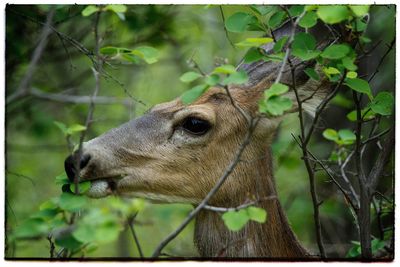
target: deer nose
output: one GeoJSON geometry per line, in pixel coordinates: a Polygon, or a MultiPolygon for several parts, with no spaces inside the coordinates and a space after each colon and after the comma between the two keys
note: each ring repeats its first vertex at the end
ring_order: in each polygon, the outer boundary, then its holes
{"type": "MultiPolygon", "coordinates": [[[[67,157],[64,163],[64,167],[67,175],[70,181],[73,182],[77,171],[75,165],[77,161],[78,154],[75,154],[68,157],[67,157]]],[[[88,164],[91,158],[90,154],[85,154],[81,156],[79,160],[79,166],[80,170],[84,169],[88,164]]]]}

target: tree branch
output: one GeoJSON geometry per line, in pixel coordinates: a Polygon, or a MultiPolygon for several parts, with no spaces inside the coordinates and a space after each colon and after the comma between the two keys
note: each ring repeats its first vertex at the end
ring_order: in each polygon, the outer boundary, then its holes
{"type": "Polygon", "coordinates": [[[370,195],[371,194],[373,194],[378,183],[379,179],[381,176],[384,168],[387,163],[394,148],[395,140],[394,128],[391,128],[389,137],[386,139],[384,145],[383,143],[383,148],[378,156],[377,161],[376,159],[375,164],[369,174],[367,180],[370,195]]]}
{"type": "Polygon", "coordinates": [[[83,104],[87,104],[92,102],[95,104],[108,105],[117,104],[121,104],[125,106],[130,107],[133,105],[132,101],[128,98],[120,98],[114,97],[98,96],[94,97],[90,96],[68,95],[59,93],[48,93],[36,88],[31,88],[29,94],[30,95],[36,97],[40,99],[62,103],[83,104]]]}
{"type": "Polygon", "coordinates": [[[223,212],[236,211],[247,208],[248,207],[256,204],[262,201],[273,200],[277,199],[277,196],[268,196],[270,197],[266,197],[253,201],[240,205],[236,207],[232,207],[228,208],[224,207],[219,207],[207,205],[206,204],[203,208],[211,211],[218,212],[223,212]]]}
{"type": "Polygon", "coordinates": [[[133,237],[141,259],[144,258],[144,255],[142,251],[141,246],[135,231],[134,228],[134,221],[137,215],[137,213],[129,217],[127,221],[129,227],[133,237]]]}
{"type": "Polygon", "coordinates": [[[22,97],[26,96],[29,92],[29,86],[37,65],[46,47],[48,40],[49,35],[50,37],[51,31],[51,26],[53,18],[55,12],[55,8],[53,6],[47,15],[46,22],[44,23],[42,31],[39,38],[39,42],[33,53],[32,57],[27,70],[18,87],[15,92],[6,98],[6,105],[8,105],[16,100],[20,99],[22,97]]]}

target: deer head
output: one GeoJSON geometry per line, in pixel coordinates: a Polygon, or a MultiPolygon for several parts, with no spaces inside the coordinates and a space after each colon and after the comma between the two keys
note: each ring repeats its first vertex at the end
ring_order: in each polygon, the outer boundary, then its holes
{"type": "MultiPolygon", "coordinates": [[[[280,63],[266,62],[259,62],[249,65],[241,65],[240,68],[246,70],[250,78],[249,83],[244,86],[232,86],[228,89],[230,94],[223,88],[216,87],[210,89],[192,104],[185,106],[179,99],[157,105],[150,110],[146,114],[85,143],[81,153],[79,178],[92,181],[92,186],[87,195],[94,197],[104,197],[111,194],[142,197],[163,202],[182,202],[196,204],[200,202],[215,184],[233,158],[248,129],[247,121],[238,110],[237,106],[252,118],[258,116],[258,102],[264,90],[274,82],[280,63]],[[232,101],[236,103],[237,107],[233,106],[232,101]]],[[[229,206],[239,205],[249,198],[276,194],[272,174],[272,162],[268,152],[271,141],[282,117],[269,117],[261,116],[252,134],[250,143],[245,149],[238,164],[229,178],[211,200],[211,204],[229,206]]],[[[321,84],[310,80],[303,74],[301,66],[296,73],[296,81],[301,98],[308,98],[304,105],[305,109],[312,112],[326,94],[326,89],[321,84]]],[[[68,157],[65,163],[67,174],[72,180],[75,174],[74,163],[76,155],[68,157]]],[[[280,212],[280,206],[271,206],[269,212],[276,213],[276,220],[283,220],[281,224],[287,224],[280,212]]],[[[290,70],[286,68],[283,74],[281,82],[291,84],[290,70]]],[[[290,24],[275,33],[276,39],[290,31],[290,24]]],[[[289,91],[287,96],[295,101],[294,93],[289,91]]],[[[264,48],[268,51],[273,47],[269,46],[264,48]]],[[[213,254],[214,250],[202,254],[213,254]]],[[[297,110],[295,104],[292,113],[297,110]]],[[[296,65],[296,59],[291,60],[296,65]]]]}

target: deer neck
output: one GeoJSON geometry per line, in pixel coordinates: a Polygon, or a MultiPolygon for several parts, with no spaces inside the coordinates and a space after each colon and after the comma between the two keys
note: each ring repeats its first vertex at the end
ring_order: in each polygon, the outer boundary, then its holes
{"type": "Polygon", "coordinates": [[[265,201],[261,201],[256,205],[263,208],[267,211],[267,221],[261,224],[253,221],[248,222],[245,227],[239,231],[235,232],[228,230],[221,218],[221,214],[213,211],[203,210],[198,214],[195,227],[195,242],[201,255],[207,257],[248,257],[303,258],[307,257],[307,252],[300,244],[290,227],[285,214],[278,199],[270,196],[276,196],[276,192],[272,172],[272,159],[269,149],[264,157],[251,163],[244,163],[239,165],[237,171],[232,179],[238,179],[246,189],[241,193],[237,192],[230,197],[226,197],[225,203],[218,203],[218,206],[229,207],[234,207],[244,203],[245,200],[249,198],[249,195],[255,196],[259,199],[266,199],[265,201]]]}

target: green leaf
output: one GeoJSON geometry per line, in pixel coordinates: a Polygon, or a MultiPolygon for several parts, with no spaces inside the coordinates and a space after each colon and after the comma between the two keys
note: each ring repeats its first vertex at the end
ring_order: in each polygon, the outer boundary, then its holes
{"type": "Polygon", "coordinates": [[[301,18],[299,22],[299,26],[303,27],[304,28],[310,28],[316,25],[317,21],[318,18],[316,13],[313,11],[309,11],[301,18]]]}
{"type": "Polygon", "coordinates": [[[302,32],[295,35],[292,45],[292,54],[297,57],[298,57],[303,60],[308,60],[312,59],[316,57],[320,54],[320,51],[315,50],[316,45],[316,41],[314,37],[310,34],[302,32]]]}
{"type": "Polygon", "coordinates": [[[264,223],[266,220],[267,216],[267,212],[263,209],[258,207],[251,206],[246,209],[250,220],[252,220],[260,223],[264,223]]]}
{"type": "Polygon", "coordinates": [[[278,40],[274,45],[273,49],[275,53],[277,53],[281,51],[286,43],[288,39],[288,36],[284,36],[278,40]]]}
{"type": "Polygon", "coordinates": [[[279,83],[274,83],[270,88],[264,91],[264,99],[267,100],[273,96],[277,96],[281,95],[285,93],[289,90],[289,87],[287,85],[279,83]]]}
{"type": "Polygon", "coordinates": [[[247,74],[244,70],[240,70],[240,71],[232,73],[228,77],[224,79],[222,83],[223,85],[234,84],[243,84],[247,83],[248,79],[248,75],[247,74]]]}
{"type": "Polygon", "coordinates": [[[117,13],[125,13],[127,11],[127,7],[126,5],[118,4],[110,4],[105,7],[105,10],[109,10],[114,12],[117,13]]]}
{"type": "Polygon", "coordinates": [[[353,101],[350,100],[343,95],[344,94],[339,93],[332,99],[331,103],[337,105],[337,106],[349,109],[350,108],[353,106],[353,101]]]}
{"type": "Polygon", "coordinates": [[[39,206],[39,210],[51,209],[55,209],[58,208],[58,200],[57,198],[53,198],[44,202],[39,206]]]}
{"type": "Polygon", "coordinates": [[[339,140],[339,136],[337,131],[333,129],[327,128],[329,129],[324,130],[323,134],[324,138],[327,138],[325,139],[329,140],[337,142],[339,140]]]}
{"type": "Polygon", "coordinates": [[[116,223],[116,222],[109,221],[109,222],[99,225],[101,226],[96,227],[95,237],[97,242],[101,244],[109,243],[114,241],[118,238],[119,234],[123,229],[121,225],[116,223]]]}
{"type": "Polygon", "coordinates": [[[347,258],[354,258],[359,256],[361,255],[360,251],[359,253],[360,245],[355,245],[347,252],[346,257],[347,258]]]}
{"type": "Polygon", "coordinates": [[[346,85],[355,91],[366,94],[371,100],[373,98],[372,95],[370,87],[367,81],[357,78],[351,79],[347,78],[345,81],[345,85],[346,85]]]}
{"type": "Polygon", "coordinates": [[[289,8],[289,13],[291,17],[295,17],[300,15],[304,10],[304,5],[294,5],[289,8]]]}
{"type": "Polygon", "coordinates": [[[37,212],[32,215],[31,214],[31,218],[41,219],[45,221],[47,221],[54,218],[58,213],[58,209],[43,209],[37,212]]]}
{"type": "Polygon", "coordinates": [[[351,22],[351,27],[354,31],[358,32],[362,32],[366,29],[367,25],[362,19],[358,18],[357,19],[351,22]]]}
{"type": "Polygon", "coordinates": [[[70,128],[69,126],[67,130],[68,134],[72,135],[73,133],[78,132],[85,131],[86,129],[86,127],[82,125],[78,124],[73,124],[75,125],[71,125],[70,128]]]}
{"type": "MultiPolygon", "coordinates": [[[[366,108],[361,110],[361,118],[363,118],[363,120],[367,120],[371,119],[375,117],[375,113],[369,108],[366,108]]],[[[358,111],[354,110],[352,111],[346,115],[347,119],[354,122],[355,121],[357,120],[357,112],[358,111]]]]}
{"type": "Polygon", "coordinates": [[[83,222],[79,222],[78,226],[74,232],[72,234],[73,237],[77,240],[82,243],[90,243],[96,241],[96,232],[97,228],[92,225],[87,224],[83,222]]]}
{"type": "Polygon", "coordinates": [[[86,17],[91,15],[96,12],[100,10],[99,8],[93,5],[90,5],[86,7],[82,10],[82,13],[81,11],[82,16],[86,17]]]}
{"type": "Polygon", "coordinates": [[[272,96],[267,100],[260,105],[260,111],[266,113],[266,112],[272,115],[272,116],[276,116],[283,115],[284,112],[288,110],[292,107],[292,102],[289,98],[281,96],[272,96]]]}
{"type": "Polygon", "coordinates": [[[268,26],[272,29],[274,29],[281,24],[282,20],[286,17],[286,13],[282,10],[277,12],[271,16],[268,22],[268,26]]]}
{"type": "Polygon", "coordinates": [[[138,56],[143,59],[146,63],[151,64],[152,64],[158,61],[159,54],[158,50],[152,47],[146,46],[141,46],[143,47],[138,47],[133,50],[132,51],[131,53],[138,56]]]}
{"type": "Polygon", "coordinates": [[[33,238],[41,236],[48,234],[49,229],[47,225],[44,220],[36,218],[32,218],[23,222],[23,223],[16,227],[15,231],[13,232],[13,236],[16,238],[33,238]]]}
{"type": "Polygon", "coordinates": [[[367,5],[351,5],[349,6],[352,12],[358,17],[359,17],[363,16],[369,12],[369,7],[371,6],[367,5]]]}
{"type": "Polygon", "coordinates": [[[252,48],[250,49],[249,49],[244,57],[244,63],[248,64],[249,63],[255,62],[259,60],[263,57],[263,54],[256,48],[252,48]]]}
{"type": "Polygon", "coordinates": [[[64,135],[68,135],[68,129],[66,125],[61,122],[56,121],[52,122],[61,130],[64,135]]]}
{"type": "Polygon", "coordinates": [[[282,61],[284,57],[285,53],[281,52],[279,53],[266,55],[263,57],[265,61],[282,62],[282,61]]]}
{"type": "Polygon", "coordinates": [[[215,74],[212,74],[208,76],[205,79],[205,83],[211,86],[217,85],[220,80],[220,77],[219,76],[215,74]]]}
{"type": "Polygon", "coordinates": [[[55,177],[55,183],[58,185],[69,184],[70,182],[68,178],[66,173],[64,171],[63,173],[55,177]]]}
{"type": "Polygon", "coordinates": [[[124,60],[128,62],[136,64],[140,63],[140,58],[137,56],[133,54],[131,54],[123,53],[118,55],[124,60]]]}
{"type": "Polygon", "coordinates": [[[103,47],[100,49],[100,53],[104,55],[108,55],[110,56],[115,55],[119,53],[119,48],[115,47],[107,46],[108,47],[103,47]]]}
{"type": "Polygon", "coordinates": [[[306,68],[304,71],[309,77],[317,81],[320,80],[319,74],[312,68],[306,68]]]}
{"type": "Polygon", "coordinates": [[[344,57],[343,59],[342,57],[342,63],[344,67],[350,71],[355,71],[357,70],[357,66],[354,64],[354,60],[348,57],[344,57]]]}
{"type": "Polygon", "coordinates": [[[343,142],[343,144],[353,144],[356,139],[356,136],[351,130],[347,129],[342,129],[338,131],[338,134],[340,138],[343,142]]]}
{"type": "Polygon", "coordinates": [[[271,12],[275,9],[275,6],[271,6],[257,5],[251,5],[250,8],[258,14],[262,16],[263,16],[271,12]]]}
{"type": "Polygon", "coordinates": [[[374,113],[379,114],[385,116],[391,115],[392,113],[394,102],[394,98],[392,94],[388,92],[379,92],[375,98],[374,98],[369,106],[372,110],[374,113]]]}
{"type": "Polygon", "coordinates": [[[180,81],[184,82],[185,83],[189,83],[203,76],[199,73],[190,71],[185,73],[180,77],[180,81]]]}
{"type": "Polygon", "coordinates": [[[322,57],[330,59],[340,59],[344,57],[350,52],[350,48],[346,45],[342,44],[335,44],[328,47],[321,53],[321,57],[322,57]]]}
{"type": "Polygon", "coordinates": [[[365,36],[362,36],[360,37],[359,38],[362,43],[370,43],[372,40],[369,38],[365,36]]]}
{"type": "Polygon", "coordinates": [[[76,212],[82,209],[87,203],[87,199],[85,196],[77,195],[69,193],[63,192],[59,199],[59,206],[64,210],[70,211],[72,212],[76,212]]]}
{"type": "Polygon", "coordinates": [[[323,71],[324,73],[329,76],[331,75],[340,74],[340,71],[337,69],[333,67],[329,67],[325,68],[324,66],[323,71]]]}
{"type": "Polygon", "coordinates": [[[320,6],[317,11],[317,14],[320,19],[324,22],[328,24],[333,24],[338,23],[349,18],[349,11],[347,7],[343,5],[327,5],[325,6],[320,6]]]}
{"type": "Polygon", "coordinates": [[[222,65],[218,67],[215,68],[213,72],[214,73],[231,74],[235,72],[236,72],[236,68],[233,66],[228,64],[226,65],[222,65]]]}
{"type": "Polygon", "coordinates": [[[235,44],[236,46],[241,47],[258,47],[271,42],[273,41],[273,39],[268,37],[263,37],[265,38],[247,38],[243,41],[235,44]]]}
{"type": "Polygon", "coordinates": [[[359,75],[355,72],[351,71],[346,74],[346,78],[348,78],[353,79],[357,77],[359,75]]]}
{"type": "Polygon", "coordinates": [[[74,238],[72,234],[68,234],[70,235],[62,236],[61,236],[55,239],[55,244],[57,245],[68,249],[74,251],[80,248],[83,244],[84,243],[80,242],[74,238]]]}
{"type": "MultiPolygon", "coordinates": [[[[84,182],[78,183],[79,194],[82,194],[86,192],[90,189],[91,185],[91,182],[90,181],[86,181],[84,182]]],[[[69,187],[71,191],[71,192],[75,192],[75,184],[73,183],[71,183],[69,187]]]]}
{"type": "Polygon", "coordinates": [[[181,95],[181,100],[184,105],[187,105],[192,103],[193,102],[205,92],[208,88],[208,86],[206,85],[198,85],[187,91],[181,95]]]}
{"type": "Polygon", "coordinates": [[[222,216],[222,218],[225,224],[229,230],[234,231],[238,231],[243,228],[248,221],[249,221],[249,217],[247,212],[243,209],[242,210],[236,211],[231,211],[225,212],[222,216]]]}
{"type": "Polygon", "coordinates": [[[385,241],[374,238],[371,242],[371,247],[372,251],[374,254],[378,252],[380,250],[384,248],[386,244],[385,241]]]}
{"type": "Polygon", "coordinates": [[[231,32],[243,32],[247,30],[251,24],[253,24],[257,22],[257,18],[254,16],[246,13],[240,12],[238,12],[226,19],[225,24],[226,29],[231,32]]]}

